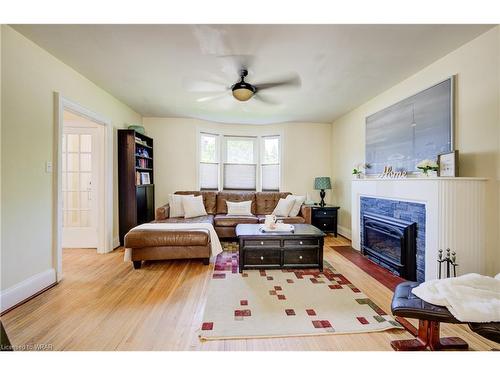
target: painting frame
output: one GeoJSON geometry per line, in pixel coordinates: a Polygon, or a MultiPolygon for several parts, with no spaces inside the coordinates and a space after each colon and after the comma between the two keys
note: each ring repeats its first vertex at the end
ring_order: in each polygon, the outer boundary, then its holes
{"type": "MultiPolygon", "coordinates": [[[[375,176],[379,175],[385,166],[392,166],[396,171],[404,170],[410,175],[418,175],[419,173],[415,166],[420,160],[427,159],[431,159],[436,160],[440,153],[452,152],[455,147],[455,136],[456,126],[455,122],[456,100],[456,85],[457,75],[450,75],[434,84],[373,113],[365,117],[365,158],[366,162],[373,166],[373,169],[367,169],[366,176],[375,176]],[[449,141],[438,144],[444,147],[438,147],[432,154],[426,155],[415,155],[410,163],[409,156],[404,163],[393,162],[393,160],[379,157],[374,157],[378,151],[374,142],[368,140],[374,138],[373,132],[376,131],[376,125],[377,117],[381,117],[392,112],[395,113],[399,110],[406,107],[411,108],[412,126],[415,128],[419,122],[417,117],[428,116],[428,112],[423,112],[417,113],[417,97],[420,101],[424,94],[449,82],[449,89],[446,101],[440,100],[447,105],[446,111],[442,111],[448,118],[446,127],[441,127],[441,131],[445,130],[449,141]],[[372,132],[371,136],[368,134],[372,132]]],[[[402,139],[407,142],[412,142],[415,146],[415,132],[412,137],[402,139]]],[[[389,134],[391,137],[394,131],[391,126],[390,132],[383,134],[383,139],[389,134]]],[[[392,140],[388,139],[386,144],[391,144],[392,140]]]]}
{"type": "Polygon", "coordinates": [[[439,154],[437,162],[438,162],[438,177],[459,177],[459,162],[458,164],[459,156],[459,150],[452,150],[454,151],[439,154]]]}

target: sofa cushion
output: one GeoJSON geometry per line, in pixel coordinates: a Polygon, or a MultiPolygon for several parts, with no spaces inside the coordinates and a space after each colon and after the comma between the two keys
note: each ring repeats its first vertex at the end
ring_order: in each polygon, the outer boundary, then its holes
{"type": "Polygon", "coordinates": [[[182,201],[183,209],[184,207],[185,218],[193,218],[202,216],[206,216],[207,214],[206,210],[204,206],[202,196],[191,197],[189,196],[183,196],[182,201]]]}
{"type": "Polygon", "coordinates": [[[216,202],[217,192],[213,191],[178,191],[174,193],[180,195],[192,195],[197,196],[201,195],[203,198],[203,203],[208,214],[215,214],[216,212],[216,202]]]}
{"type": "Polygon", "coordinates": [[[281,198],[278,202],[277,207],[273,210],[272,214],[276,216],[287,217],[288,217],[291,210],[295,203],[295,199],[291,199],[285,198],[286,199],[281,198]]]}
{"type": "Polygon", "coordinates": [[[237,202],[248,201],[252,201],[251,210],[252,214],[255,214],[255,193],[251,192],[228,192],[222,191],[217,193],[217,202],[216,206],[217,214],[227,214],[227,206],[226,201],[237,202]]]}
{"type": "MultiPolygon", "coordinates": [[[[169,217],[175,218],[178,217],[184,217],[184,210],[182,202],[183,195],[173,194],[169,194],[169,206],[170,208],[169,217]]],[[[188,197],[195,197],[192,195],[188,195],[188,197]]]]}
{"type": "Polygon", "coordinates": [[[301,210],[301,206],[304,204],[306,197],[304,196],[290,195],[286,198],[289,199],[293,199],[294,201],[294,205],[291,210],[288,216],[293,217],[298,216],[301,210]]]}
{"type": "Polygon", "coordinates": [[[137,229],[133,229],[125,235],[124,242],[124,246],[127,248],[138,248],[164,246],[207,246],[210,242],[210,238],[209,231],[205,229],[195,230],[157,230],[137,229]]]}
{"type": "Polygon", "coordinates": [[[201,216],[190,218],[169,218],[162,220],[156,220],[153,222],[160,223],[209,223],[213,225],[214,223],[214,216],[212,215],[204,215],[206,216],[201,216]]]}
{"type": "Polygon", "coordinates": [[[277,205],[280,198],[285,198],[292,193],[286,192],[258,192],[255,194],[256,206],[256,215],[262,215],[271,214],[277,205]]]}
{"type": "Polygon", "coordinates": [[[227,209],[227,214],[230,215],[247,216],[251,216],[251,207],[252,201],[234,202],[228,200],[226,201],[227,209]]]}
{"type": "MultiPolygon", "coordinates": [[[[276,217],[277,220],[281,220],[286,224],[301,224],[305,223],[305,219],[301,216],[297,216],[295,217],[276,217]]],[[[263,224],[265,221],[265,215],[257,215],[258,221],[258,222],[263,224]]]]}
{"type": "Polygon", "coordinates": [[[219,214],[214,217],[215,226],[219,226],[230,227],[236,226],[238,224],[257,224],[259,219],[255,216],[243,216],[231,215],[219,214]]]}

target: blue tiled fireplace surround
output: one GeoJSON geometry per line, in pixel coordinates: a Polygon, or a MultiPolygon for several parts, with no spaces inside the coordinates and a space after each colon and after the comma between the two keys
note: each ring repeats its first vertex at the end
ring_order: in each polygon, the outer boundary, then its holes
{"type": "Polygon", "coordinates": [[[361,196],[360,199],[360,222],[361,248],[364,242],[363,214],[375,214],[416,223],[417,227],[416,252],[417,281],[425,281],[425,225],[426,217],[425,204],[413,202],[387,199],[361,196]]]}

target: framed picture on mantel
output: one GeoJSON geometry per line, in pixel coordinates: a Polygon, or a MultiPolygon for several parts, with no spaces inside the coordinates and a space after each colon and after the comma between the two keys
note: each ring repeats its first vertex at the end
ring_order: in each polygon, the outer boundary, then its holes
{"type": "Polygon", "coordinates": [[[438,155],[438,163],[439,167],[438,172],[438,176],[443,177],[458,177],[458,149],[448,153],[443,153],[438,155]]]}

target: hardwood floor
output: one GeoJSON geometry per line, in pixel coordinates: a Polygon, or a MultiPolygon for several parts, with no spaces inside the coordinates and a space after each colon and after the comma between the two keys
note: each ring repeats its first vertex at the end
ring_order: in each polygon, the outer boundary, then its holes
{"type": "MultiPolygon", "coordinates": [[[[201,324],[206,298],[206,292],[213,266],[204,266],[201,261],[170,261],[145,263],[141,270],[134,270],[130,263],[123,262],[123,248],[106,255],[96,254],[94,250],[72,249],[64,252],[63,260],[64,278],[58,285],[6,314],[1,318],[13,346],[22,345],[49,344],[55,350],[392,350],[389,343],[393,339],[413,338],[408,332],[404,331],[289,338],[199,341],[197,331],[201,324]]],[[[392,291],[335,250],[335,246],[349,246],[351,242],[341,237],[336,238],[329,236],[325,241],[325,259],[329,262],[386,311],[390,311],[392,291]]],[[[443,325],[443,336],[460,336],[468,342],[472,350],[489,350],[500,346],[471,332],[465,325],[443,325]]]]}

